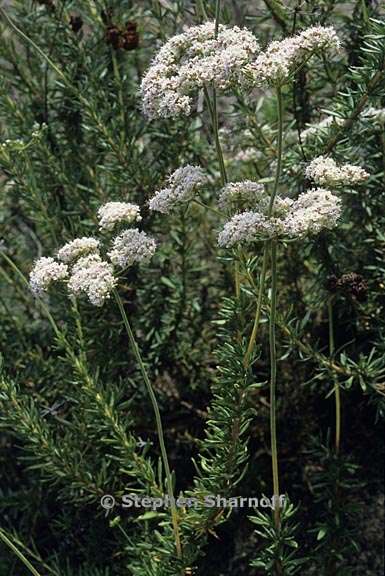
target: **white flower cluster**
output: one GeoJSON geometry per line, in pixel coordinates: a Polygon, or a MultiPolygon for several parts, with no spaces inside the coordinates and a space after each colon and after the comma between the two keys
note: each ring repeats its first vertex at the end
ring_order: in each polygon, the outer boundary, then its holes
{"type": "Polygon", "coordinates": [[[143,102],[143,110],[148,117],[167,117],[190,114],[193,102],[192,96],[201,88],[208,83],[212,83],[221,90],[226,90],[233,84],[239,81],[242,69],[256,54],[260,49],[254,36],[250,31],[236,27],[229,28],[223,25],[219,26],[217,39],[215,36],[215,22],[209,22],[202,25],[189,28],[183,33],[173,37],[162,47],[152,63],[142,82],[141,91],[143,102]]]}
{"type": "Polygon", "coordinates": [[[83,238],[78,238],[65,244],[58,252],[57,257],[63,262],[68,263],[72,262],[78,258],[86,255],[92,253],[98,253],[99,247],[100,244],[98,240],[92,237],[81,237],[83,238]]]}
{"type": "Polygon", "coordinates": [[[130,203],[122,202],[109,202],[99,208],[98,213],[99,221],[99,225],[101,229],[109,231],[113,230],[116,224],[121,222],[128,223],[141,220],[140,211],[139,206],[130,203]]]}
{"type": "Polygon", "coordinates": [[[266,197],[264,186],[253,181],[247,180],[242,182],[228,183],[221,191],[218,200],[218,205],[222,208],[229,208],[235,205],[237,207],[246,204],[252,207],[259,204],[262,198],[266,197]]]}
{"type": "Polygon", "coordinates": [[[269,220],[265,215],[258,212],[249,211],[234,215],[224,226],[218,237],[218,246],[229,248],[240,242],[247,242],[258,239],[258,236],[270,236],[276,234],[275,224],[275,220],[271,219],[269,220]]]}
{"type": "Polygon", "coordinates": [[[196,166],[187,165],[179,168],[170,175],[167,180],[167,187],[155,193],[155,195],[149,202],[150,209],[164,213],[169,213],[176,205],[190,201],[198,190],[207,182],[207,178],[202,169],[196,166]]]}
{"type": "MultiPolygon", "coordinates": [[[[155,253],[156,244],[153,239],[137,229],[127,229],[114,239],[111,251],[106,254],[112,262],[103,259],[99,253],[100,243],[98,239],[90,237],[77,238],[63,246],[58,252],[57,256],[63,263],[58,262],[52,258],[41,257],[36,263],[30,274],[30,284],[32,292],[40,297],[46,291],[54,281],[66,280],[69,293],[75,296],[85,293],[92,305],[101,306],[110,295],[117,282],[117,278],[114,272],[114,264],[123,268],[147,260],[155,253]]],[[[100,228],[111,230],[118,221],[130,222],[134,219],[140,219],[138,206],[126,203],[112,202],[105,205],[99,210],[100,228]]]]}
{"type": "Polygon", "coordinates": [[[283,221],[284,227],[284,234],[290,237],[300,237],[317,234],[323,229],[331,229],[336,226],[342,210],[341,201],[338,197],[329,191],[321,188],[312,189],[299,195],[298,199],[293,203],[291,208],[283,221]]]}
{"type": "Polygon", "coordinates": [[[73,266],[71,275],[68,282],[68,288],[71,294],[77,296],[84,292],[92,304],[96,306],[102,306],[116,284],[116,279],[114,275],[113,266],[107,262],[103,261],[101,257],[97,254],[92,254],[81,258],[73,266]]]}
{"type": "Polygon", "coordinates": [[[358,166],[347,164],[340,166],[331,158],[320,156],[311,161],[311,162],[306,169],[306,177],[321,185],[335,186],[343,184],[351,185],[360,183],[367,179],[369,175],[364,169],[358,166]]]}
{"type": "Polygon", "coordinates": [[[320,232],[323,228],[330,229],[336,225],[341,213],[341,200],[329,191],[319,188],[302,193],[297,200],[282,199],[278,206],[278,212],[274,209],[274,215],[269,218],[265,211],[250,211],[237,214],[226,223],[218,238],[218,244],[222,247],[230,248],[239,242],[247,242],[270,238],[299,238],[320,232]]]}
{"type": "Polygon", "coordinates": [[[108,252],[108,256],[113,264],[123,268],[130,266],[135,263],[145,262],[152,257],[156,249],[156,244],[155,240],[144,232],[137,229],[128,229],[114,239],[112,250],[108,252]]]}
{"type": "Polygon", "coordinates": [[[260,54],[254,62],[247,66],[246,73],[252,77],[253,82],[257,84],[282,85],[287,81],[293,71],[298,67],[314,52],[318,50],[339,50],[340,46],[340,42],[335,31],[332,27],[315,26],[304,30],[295,36],[287,38],[281,41],[272,41],[265,51],[260,54]]]}
{"type": "Polygon", "coordinates": [[[64,280],[68,277],[68,269],[66,265],[57,262],[51,257],[41,257],[36,262],[30,274],[30,284],[32,292],[37,296],[42,296],[48,289],[53,282],[64,280]]]}
{"type": "Polygon", "coordinates": [[[328,116],[324,118],[324,119],[317,123],[311,124],[306,129],[302,131],[301,135],[301,139],[304,141],[311,139],[319,135],[325,134],[334,126],[341,126],[344,122],[344,119],[332,116],[328,116]]]}

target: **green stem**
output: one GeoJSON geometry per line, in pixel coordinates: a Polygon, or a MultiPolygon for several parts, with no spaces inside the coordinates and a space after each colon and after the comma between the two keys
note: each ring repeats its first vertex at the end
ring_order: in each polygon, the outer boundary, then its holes
{"type": "MultiPolygon", "coordinates": [[[[335,449],[338,455],[340,447],[341,429],[341,407],[340,388],[337,376],[333,371],[334,386],[335,406],[335,449]]],[[[328,313],[329,335],[329,349],[330,359],[332,362],[335,351],[334,332],[333,310],[332,301],[332,297],[328,301],[328,313]]]]}
{"type": "Polygon", "coordinates": [[[23,563],[29,570],[34,576],[41,576],[40,574],[33,566],[29,561],[22,553],[5,534],[1,528],[0,530],[0,540],[2,540],[4,544],[8,546],[14,553],[23,563]]]}
{"type": "Polygon", "coordinates": [[[178,516],[173,491],[173,485],[164,438],[163,428],[158,403],[141,356],[140,351],[133,333],[122,301],[117,291],[114,289],[114,295],[120,311],[126,330],[132,350],[137,361],[151,401],[155,415],[158,436],[161,453],[166,476],[167,489],[170,502],[171,515],[174,533],[176,549],[178,558],[182,559],[182,552],[178,522],[178,516]]]}
{"type": "Polygon", "coordinates": [[[215,38],[219,37],[218,36],[219,26],[220,14],[221,6],[221,2],[220,0],[216,0],[215,19],[215,38]]]}
{"type": "MultiPolygon", "coordinates": [[[[268,210],[268,217],[270,218],[272,214],[277,193],[282,170],[283,142],[283,104],[281,88],[277,86],[277,113],[278,125],[277,148],[277,163],[273,189],[270,199],[268,210]]],[[[266,278],[268,251],[268,240],[264,244],[263,260],[260,278],[256,313],[254,323],[247,350],[244,359],[245,368],[249,366],[249,361],[251,353],[255,344],[257,332],[260,320],[261,310],[266,278]]]]}
{"type": "Polygon", "coordinates": [[[257,305],[255,317],[252,332],[249,340],[248,347],[246,353],[244,357],[244,367],[247,368],[249,367],[250,357],[255,343],[260,320],[262,305],[265,283],[267,270],[268,256],[268,244],[265,242],[264,246],[262,267],[260,275],[260,280],[258,294],[257,305]]]}
{"type": "Polygon", "coordinates": [[[277,279],[277,246],[276,241],[271,241],[271,275],[272,279],[271,294],[271,308],[269,322],[270,369],[270,420],[271,442],[272,467],[273,477],[273,489],[275,500],[274,517],[276,529],[280,527],[280,509],[278,504],[280,491],[279,486],[278,456],[277,447],[276,420],[276,383],[277,367],[276,344],[276,323],[277,279]]]}
{"type": "Polygon", "coordinates": [[[199,10],[201,14],[200,15],[202,20],[208,20],[208,15],[206,11],[205,5],[203,0],[197,0],[197,7],[199,10]]]}
{"type": "Polygon", "coordinates": [[[219,124],[218,120],[217,99],[216,90],[214,86],[212,90],[213,97],[212,101],[211,101],[208,89],[204,86],[204,91],[205,97],[211,120],[215,144],[217,156],[220,171],[221,179],[221,183],[224,187],[228,180],[224,160],[223,153],[220,141],[219,134],[219,124]]]}
{"type": "Polygon", "coordinates": [[[282,170],[283,141],[283,104],[281,88],[278,86],[276,95],[277,97],[277,108],[278,128],[277,151],[277,164],[275,177],[273,190],[270,199],[268,210],[268,216],[271,217],[273,211],[275,199],[277,194],[280,179],[282,170]]]}
{"type": "MultiPolygon", "coordinates": [[[[222,149],[219,136],[219,122],[217,106],[217,95],[215,86],[213,84],[212,89],[212,103],[207,88],[204,88],[205,95],[208,107],[211,118],[218,161],[221,175],[222,187],[228,182],[222,149]]],[[[220,0],[216,0],[215,19],[215,38],[218,37],[220,13],[221,4],[220,0]]]]}
{"type": "Polygon", "coordinates": [[[217,106],[217,95],[215,85],[212,89],[213,97],[213,101],[212,106],[213,118],[212,116],[215,143],[219,164],[222,182],[222,186],[226,185],[228,180],[224,160],[223,153],[220,140],[219,133],[219,122],[217,106]]]}

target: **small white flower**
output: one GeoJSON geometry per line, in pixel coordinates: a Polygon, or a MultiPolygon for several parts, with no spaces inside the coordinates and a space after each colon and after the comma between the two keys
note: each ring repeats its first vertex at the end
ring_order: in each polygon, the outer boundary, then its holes
{"type": "Polygon", "coordinates": [[[229,183],[221,190],[218,200],[218,205],[222,208],[246,204],[252,207],[261,203],[261,201],[266,201],[267,195],[263,185],[249,180],[229,183]]]}
{"type": "Polygon", "coordinates": [[[121,222],[130,223],[136,221],[140,221],[141,219],[139,206],[130,203],[122,202],[109,202],[99,208],[98,213],[100,229],[111,231],[117,223],[121,222]]]}
{"type": "Polygon", "coordinates": [[[289,212],[283,222],[284,232],[289,237],[299,238],[308,235],[313,235],[318,233],[323,229],[331,229],[335,227],[341,215],[341,200],[329,191],[321,188],[316,189],[312,189],[299,195],[298,199],[293,203],[289,212]]]}
{"type": "Polygon", "coordinates": [[[32,291],[35,295],[40,296],[44,294],[52,283],[58,281],[65,280],[68,275],[68,269],[66,265],[57,262],[51,257],[41,257],[36,262],[30,274],[30,286],[32,291]]]}
{"type": "Polygon", "coordinates": [[[328,158],[323,156],[319,156],[311,161],[311,162],[306,169],[306,177],[313,180],[316,183],[322,185],[334,186],[342,184],[348,185],[352,185],[360,183],[367,179],[369,175],[362,167],[346,164],[339,166],[337,164],[332,158],[328,158]]]}
{"type": "Polygon", "coordinates": [[[237,214],[230,219],[224,226],[218,237],[218,246],[229,248],[240,242],[247,242],[276,235],[278,234],[280,222],[274,218],[269,219],[267,216],[258,212],[248,211],[237,214]]]}
{"type": "Polygon", "coordinates": [[[73,295],[78,296],[82,293],[85,293],[92,304],[96,306],[102,306],[107,298],[109,298],[111,293],[117,282],[113,272],[113,266],[107,262],[103,261],[99,255],[95,254],[82,257],[74,264],[71,275],[68,282],[68,289],[73,295]]]}
{"type": "Polygon", "coordinates": [[[265,51],[260,54],[254,62],[246,67],[246,74],[250,76],[256,84],[282,85],[287,81],[292,73],[309,55],[318,50],[339,50],[340,46],[339,40],[335,31],[332,27],[315,26],[304,30],[295,36],[287,38],[281,41],[272,41],[265,51]]]}
{"type": "Polygon", "coordinates": [[[225,225],[218,238],[218,245],[229,248],[240,242],[250,242],[258,240],[265,240],[271,238],[298,238],[319,233],[323,229],[330,229],[336,226],[341,213],[341,200],[329,191],[320,188],[310,190],[302,194],[294,201],[288,198],[277,198],[277,204],[274,208],[273,216],[269,218],[265,209],[240,213],[232,217],[225,225]]]}
{"type": "Polygon", "coordinates": [[[145,232],[140,231],[137,229],[128,229],[118,236],[117,236],[113,242],[112,250],[107,253],[112,263],[122,268],[133,265],[135,263],[147,262],[154,254],[157,246],[155,240],[147,235],[145,232]]]}
{"type": "Polygon", "coordinates": [[[66,263],[72,262],[78,258],[86,255],[92,253],[98,253],[99,247],[100,244],[98,240],[92,237],[84,237],[80,238],[77,238],[67,243],[59,250],[57,255],[60,260],[66,263]]]}
{"type": "Polygon", "coordinates": [[[155,193],[155,196],[149,202],[150,209],[164,213],[169,213],[176,205],[188,202],[192,199],[197,191],[202,188],[207,181],[207,178],[201,168],[196,166],[187,165],[179,168],[168,177],[167,182],[167,187],[155,193]]]}
{"type": "Polygon", "coordinates": [[[144,112],[149,118],[190,115],[193,103],[193,98],[204,85],[213,84],[219,89],[226,90],[232,85],[239,82],[241,72],[246,63],[250,62],[259,49],[256,39],[250,31],[236,27],[230,28],[220,24],[217,38],[215,38],[215,22],[207,23],[189,28],[184,32],[173,37],[162,47],[152,63],[142,82],[141,91],[144,112]]]}

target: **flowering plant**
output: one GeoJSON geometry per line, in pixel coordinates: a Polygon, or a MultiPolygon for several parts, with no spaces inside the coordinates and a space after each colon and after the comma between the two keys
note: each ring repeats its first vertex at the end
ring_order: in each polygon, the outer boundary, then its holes
{"type": "Polygon", "coordinates": [[[351,15],[342,2],[267,2],[261,11],[258,3],[221,1],[98,2],[46,0],[28,5],[18,0],[1,8],[0,155],[0,308],[1,334],[0,410],[3,514],[0,530],[0,572],[83,576],[302,575],[372,574],[381,572],[379,517],[382,493],[381,448],[385,368],[383,339],[384,151],[385,28],[381,6],[358,1],[351,15]]]}

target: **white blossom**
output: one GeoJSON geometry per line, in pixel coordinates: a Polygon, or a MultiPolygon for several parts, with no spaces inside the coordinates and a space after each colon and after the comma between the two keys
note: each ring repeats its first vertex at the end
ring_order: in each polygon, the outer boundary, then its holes
{"type": "Polygon", "coordinates": [[[100,242],[96,239],[92,237],[84,237],[80,238],[77,238],[67,243],[58,251],[57,255],[59,259],[63,262],[68,263],[72,262],[78,258],[85,255],[93,253],[98,253],[100,242]]]}
{"type": "Polygon", "coordinates": [[[265,209],[243,212],[235,215],[226,223],[218,238],[218,244],[222,247],[231,247],[240,242],[249,242],[257,240],[265,240],[271,238],[298,238],[319,233],[323,229],[330,229],[335,227],[341,214],[341,200],[329,191],[318,187],[303,193],[294,201],[288,198],[277,198],[278,202],[270,218],[265,209]]]}
{"type": "Polygon", "coordinates": [[[290,237],[299,238],[308,235],[313,235],[318,233],[323,229],[331,229],[335,227],[341,215],[341,200],[329,191],[321,188],[312,189],[299,195],[298,199],[294,202],[290,210],[283,220],[284,234],[290,237]]]}
{"type": "Polygon", "coordinates": [[[114,265],[120,266],[122,268],[133,265],[135,263],[140,263],[149,260],[153,255],[156,249],[156,244],[155,240],[144,232],[137,229],[128,229],[118,236],[117,236],[113,242],[112,250],[108,252],[108,255],[114,265]]]}
{"type": "Polygon", "coordinates": [[[218,205],[222,208],[229,207],[233,205],[241,205],[246,204],[250,206],[254,206],[259,204],[267,196],[263,185],[249,180],[238,182],[231,182],[225,185],[221,191],[218,200],[218,205]]]}
{"type": "Polygon", "coordinates": [[[227,90],[230,86],[239,82],[242,69],[255,55],[260,48],[254,36],[249,30],[236,27],[230,28],[220,24],[217,38],[215,38],[215,22],[207,23],[189,28],[184,32],[173,37],[162,47],[152,63],[142,82],[141,91],[144,113],[151,118],[176,116],[181,114],[190,115],[193,102],[193,98],[199,89],[206,85],[211,84],[222,90],[227,90]]]}
{"type": "Polygon", "coordinates": [[[66,265],[57,262],[51,257],[40,257],[35,263],[30,275],[30,286],[32,291],[35,295],[40,296],[44,294],[52,283],[58,281],[65,280],[68,275],[68,269],[66,265]]]}
{"type": "Polygon", "coordinates": [[[281,41],[275,41],[271,42],[267,49],[258,56],[255,61],[246,67],[246,75],[250,76],[253,82],[257,84],[281,85],[285,83],[296,68],[300,66],[307,57],[317,50],[339,50],[340,46],[339,40],[335,31],[332,27],[315,26],[304,30],[295,36],[286,38],[281,41]]]}
{"type": "Polygon", "coordinates": [[[332,186],[343,184],[351,185],[360,183],[367,179],[369,175],[363,168],[354,165],[346,164],[339,166],[332,158],[328,158],[323,156],[319,156],[311,161],[311,162],[306,169],[306,177],[313,180],[316,184],[332,186]]]}
{"type": "Polygon", "coordinates": [[[149,202],[150,209],[164,213],[169,213],[176,205],[190,201],[198,190],[207,182],[207,178],[201,168],[196,166],[187,165],[179,168],[167,178],[167,187],[157,192],[149,202]]]}
{"type": "Polygon", "coordinates": [[[78,296],[82,293],[85,293],[92,304],[96,306],[102,306],[107,298],[109,298],[112,291],[117,282],[113,272],[113,266],[104,260],[97,254],[92,254],[82,257],[76,261],[72,269],[72,272],[68,282],[68,289],[73,295],[78,296]]]}
{"type": "Polygon", "coordinates": [[[117,223],[121,222],[130,223],[136,221],[140,221],[141,219],[139,206],[130,203],[122,202],[109,202],[99,208],[98,213],[100,229],[111,231],[117,223]]]}
{"type": "Polygon", "coordinates": [[[266,216],[258,212],[248,211],[234,215],[225,225],[218,237],[218,246],[229,248],[240,242],[249,242],[258,239],[258,237],[269,237],[278,234],[279,221],[275,219],[270,219],[266,216]]]}

